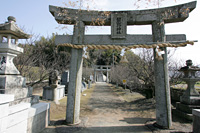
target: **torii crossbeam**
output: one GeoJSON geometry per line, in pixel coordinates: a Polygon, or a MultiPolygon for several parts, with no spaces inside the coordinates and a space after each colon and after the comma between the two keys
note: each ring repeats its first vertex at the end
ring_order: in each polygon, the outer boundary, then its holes
{"type": "MultiPolygon", "coordinates": [[[[189,14],[196,6],[196,1],[188,3],[164,8],[145,10],[121,11],[92,11],[73,9],[53,6],[49,6],[49,10],[59,24],[70,24],[74,25],[74,31],[72,36],[56,36],[56,43],[59,44],[82,45],[118,45],[123,46],[143,44],[150,45],[154,43],[163,43],[167,42],[171,43],[175,41],[176,43],[181,42],[186,42],[186,35],[165,35],[165,24],[167,23],[182,22],[188,18],[189,14]],[[102,21],[104,26],[111,26],[111,35],[84,35],[85,31],[85,25],[102,25],[102,21]],[[126,35],[127,25],[152,25],[152,35],[126,35]]],[[[162,55],[163,60],[159,60],[156,58],[156,51],[154,46],[154,58],[155,80],[156,109],[156,123],[161,126],[165,128],[170,128],[172,123],[171,112],[171,107],[170,90],[168,74],[167,58],[167,54],[162,55]]],[[[71,54],[70,75],[70,83],[69,81],[66,121],[70,124],[74,124],[79,123],[80,103],[80,94],[82,74],[82,49],[72,48],[71,54]]],[[[167,53],[167,46],[161,49],[167,53]]]]}

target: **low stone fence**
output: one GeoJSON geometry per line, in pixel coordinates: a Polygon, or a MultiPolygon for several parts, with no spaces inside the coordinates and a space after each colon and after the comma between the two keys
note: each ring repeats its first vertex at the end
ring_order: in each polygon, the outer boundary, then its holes
{"type": "Polygon", "coordinates": [[[38,103],[31,106],[31,103],[21,103],[16,105],[10,106],[8,104],[14,100],[14,95],[0,94],[0,133],[36,133],[41,132],[44,128],[48,126],[49,122],[49,103],[38,103]]]}

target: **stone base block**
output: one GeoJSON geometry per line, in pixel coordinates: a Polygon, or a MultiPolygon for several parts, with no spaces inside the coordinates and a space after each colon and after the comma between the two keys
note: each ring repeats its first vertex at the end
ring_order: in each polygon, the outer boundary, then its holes
{"type": "Polygon", "coordinates": [[[47,86],[43,87],[43,99],[54,101],[57,101],[63,98],[64,96],[65,98],[65,86],[63,85],[59,85],[57,86],[56,87],[56,88],[51,87],[53,86],[47,86]]]}
{"type": "Polygon", "coordinates": [[[32,92],[31,88],[26,87],[26,82],[25,78],[19,75],[0,75],[0,90],[1,88],[0,93],[3,94],[12,94],[14,95],[14,99],[17,100],[19,99],[28,97],[32,92]]]}
{"type": "Polygon", "coordinates": [[[54,89],[56,88],[51,88],[50,86],[46,86],[44,87],[43,88],[43,97],[42,98],[46,100],[49,100],[54,101],[54,89]]]}
{"type": "Polygon", "coordinates": [[[192,114],[192,110],[195,109],[200,109],[200,105],[190,105],[178,102],[176,104],[176,109],[180,110],[186,113],[192,114]]]}
{"type": "Polygon", "coordinates": [[[31,97],[27,97],[25,98],[21,98],[13,101],[8,104],[11,106],[22,103],[31,103],[31,97]]]}
{"type": "Polygon", "coordinates": [[[0,75],[0,88],[3,89],[7,89],[18,88],[22,88],[26,87],[26,79],[23,77],[19,75],[0,75]]]}
{"type": "Polygon", "coordinates": [[[29,94],[28,89],[29,88],[15,88],[11,89],[7,89],[5,92],[5,94],[11,94],[15,95],[14,99],[17,100],[19,99],[28,97],[28,92],[29,94]]]}
{"type": "Polygon", "coordinates": [[[183,112],[177,109],[173,109],[172,112],[172,114],[177,116],[181,118],[182,119],[186,120],[187,121],[192,121],[193,119],[193,115],[188,113],[183,112]]]}
{"type": "Polygon", "coordinates": [[[21,133],[25,133],[27,129],[27,128],[26,124],[27,126],[28,112],[28,108],[30,108],[30,103],[21,103],[23,104],[19,104],[14,106],[9,107],[8,112],[8,116],[7,116],[2,119],[1,120],[0,125],[3,132],[8,133],[15,133],[13,132],[19,133],[17,132],[21,133]]]}
{"type": "Polygon", "coordinates": [[[48,103],[37,103],[39,104],[34,104],[29,110],[28,122],[27,129],[27,133],[37,133],[41,132],[44,128],[48,126],[50,121],[49,116],[50,116],[49,114],[50,104],[48,103]]]}
{"type": "Polygon", "coordinates": [[[183,97],[183,95],[180,99],[181,103],[187,104],[190,105],[200,105],[200,97],[195,96],[183,97]]]}
{"type": "Polygon", "coordinates": [[[194,109],[193,112],[193,133],[200,133],[200,109],[194,109]]]}

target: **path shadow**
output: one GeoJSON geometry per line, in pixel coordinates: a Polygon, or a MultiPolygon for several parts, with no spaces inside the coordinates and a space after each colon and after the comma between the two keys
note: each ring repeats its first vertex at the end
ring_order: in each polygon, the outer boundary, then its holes
{"type": "Polygon", "coordinates": [[[138,132],[139,133],[139,132],[143,133],[144,132],[148,132],[149,130],[149,133],[150,133],[150,131],[148,128],[144,126],[110,126],[106,127],[105,126],[101,127],[81,127],[79,128],[75,127],[77,128],[71,127],[57,127],[56,130],[57,133],[70,133],[74,132],[73,133],[77,132],[86,133],[115,133],[117,132],[122,133],[126,132],[127,133],[134,133],[138,132]]]}
{"type": "Polygon", "coordinates": [[[144,118],[138,117],[135,117],[131,118],[123,118],[125,119],[119,121],[123,121],[126,122],[129,124],[143,124],[147,122],[148,121],[152,120],[152,118],[144,118]]]}

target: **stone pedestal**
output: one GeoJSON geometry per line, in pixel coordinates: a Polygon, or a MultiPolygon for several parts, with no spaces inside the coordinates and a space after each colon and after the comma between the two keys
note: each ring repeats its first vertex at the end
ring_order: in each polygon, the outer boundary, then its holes
{"type": "Polygon", "coordinates": [[[47,86],[43,87],[43,99],[48,100],[55,101],[53,102],[60,103],[57,101],[65,97],[65,85],[60,85],[56,86],[47,86]]]}
{"type": "Polygon", "coordinates": [[[17,55],[22,53],[23,51],[23,49],[19,47],[15,44],[12,44],[9,40],[10,39],[11,39],[8,34],[8,42],[9,43],[1,42],[0,43],[0,63],[1,61],[0,68],[0,93],[3,94],[13,94],[15,100],[10,103],[10,105],[14,105],[22,102],[26,102],[30,103],[31,101],[31,97],[29,96],[33,93],[29,92],[31,91],[26,85],[26,79],[20,75],[19,71],[17,69],[13,63],[13,60],[17,55]]]}
{"type": "Polygon", "coordinates": [[[186,90],[182,96],[180,98],[181,103],[187,104],[190,105],[200,105],[200,97],[199,93],[194,87],[196,82],[200,80],[200,78],[196,78],[194,77],[192,78],[183,78],[183,79],[187,84],[188,86],[186,90]]]}

